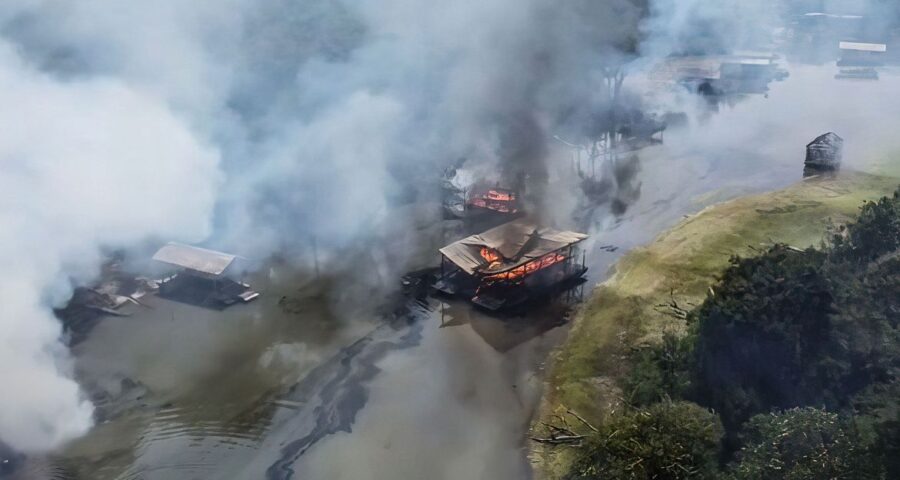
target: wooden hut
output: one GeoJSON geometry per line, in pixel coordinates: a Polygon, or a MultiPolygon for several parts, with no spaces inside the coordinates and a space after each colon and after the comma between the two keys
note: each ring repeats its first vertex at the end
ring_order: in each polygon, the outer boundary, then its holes
{"type": "Polygon", "coordinates": [[[829,132],[818,137],[806,146],[805,173],[807,176],[821,172],[834,171],[839,169],[842,161],[843,149],[843,139],[833,132],[829,132]]]}
{"type": "Polygon", "coordinates": [[[158,250],[153,256],[153,260],[178,268],[178,272],[163,279],[159,287],[160,295],[193,304],[220,308],[240,302],[250,302],[258,297],[259,293],[254,291],[246,284],[229,278],[229,274],[238,256],[197,247],[175,243],[169,243],[158,250]]]}

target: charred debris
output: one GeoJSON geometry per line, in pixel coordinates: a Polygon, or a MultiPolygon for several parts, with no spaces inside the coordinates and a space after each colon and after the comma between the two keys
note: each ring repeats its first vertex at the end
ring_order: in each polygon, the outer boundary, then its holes
{"type": "Polygon", "coordinates": [[[123,255],[116,253],[101,267],[100,280],[91,285],[76,287],[70,300],[65,306],[54,310],[55,315],[62,321],[65,337],[70,344],[80,343],[103,316],[127,316],[126,305],[142,305],[141,300],[158,289],[158,283],[148,277],[131,274],[123,268],[123,255]]]}
{"type": "Polygon", "coordinates": [[[72,297],[65,306],[54,310],[55,315],[62,321],[66,338],[71,345],[82,341],[99,320],[106,316],[128,316],[128,305],[149,306],[142,300],[151,295],[207,308],[222,309],[231,305],[253,301],[261,295],[247,284],[232,278],[235,265],[241,258],[233,255],[197,247],[175,243],[170,243],[160,248],[151,259],[169,268],[169,273],[161,278],[135,274],[123,268],[124,260],[122,254],[115,254],[103,265],[98,281],[91,285],[75,287],[72,297]]]}

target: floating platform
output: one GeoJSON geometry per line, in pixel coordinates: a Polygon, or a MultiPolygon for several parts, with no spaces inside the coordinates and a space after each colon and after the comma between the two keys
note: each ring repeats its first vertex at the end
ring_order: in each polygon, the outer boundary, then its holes
{"type": "Polygon", "coordinates": [[[587,271],[578,245],[589,236],[581,233],[557,230],[538,226],[530,220],[522,218],[457,241],[439,250],[442,254],[441,273],[433,284],[435,290],[446,295],[466,298],[481,308],[492,311],[504,310],[527,303],[531,300],[552,293],[568,282],[581,278],[587,271]]]}

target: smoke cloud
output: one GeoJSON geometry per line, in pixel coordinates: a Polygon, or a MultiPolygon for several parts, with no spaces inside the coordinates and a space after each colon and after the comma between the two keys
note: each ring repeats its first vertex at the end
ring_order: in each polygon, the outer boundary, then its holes
{"type": "Polygon", "coordinates": [[[73,284],[90,281],[102,260],[101,246],[129,247],[150,237],[208,244],[256,258],[278,251],[303,260],[316,238],[323,257],[364,244],[367,249],[391,248],[371,241],[403,225],[391,212],[399,205],[426,201],[444,166],[462,157],[500,172],[509,182],[524,180],[539,190],[547,180],[548,133],[588,109],[580,99],[597,86],[596,66],[635,42],[626,37],[640,17],[640,9],[625,0],[598,3],[581,0],[562,5],[542,0],[467,0],[445,4],[408,0],[343,2],[336,0],[238,0],[186,2],[171,0],[124,6],[101,1],[13,0],[0,7],[0,76],[5,104],[0,141],[1,182],[7,198],[0,213],[3,278],[2,357],[6,371],[0,409],[0,438],[25,451],[47,449],[82,433],[90,426],[91,406],[78,391],[51,307],[66,302],[73,284]]]}
{"type": "Polygon", "coordinates": [[[6,269],[0,288],[3,305],[0,359],[5,366],[4,394],[0,400],[0,438],[21,449],[49,449],[89,428],[92,406],[79,394],[51,307],[67,301],[73,283],[86,282],[97,272],[103,246],[128,247],[150,238],[200,242],[257,259],[276,252],[305,263],[315,241],[324,259],[349,249],[382,250],[398,247],[374,240],[405,229],[408,218],[394,214],[400,206],[429,202],[443,167],[461,160],[499,173],[506,184],[521,183],[539,196],[552,177],[553,152],[547,142],[555,133],[588,136],[584,126],[610,106],[604,94],[603,69],[622,65],[640,54],[714,53],[758,45],[778,12],[759,2],[674,0],[636,1],[464,0],[437,3],[420,0],[163,0],[122,5],[98,0],[6,0],[0,8],[0,123],[0,185],[6,197],[0,209],[0,263],[6,269]]]}
{"type": "Polygon", "coordinates": [[[757,48],[770,46],[773,30],[778,23],[782,7],[776,2],[751,2],[736,0],[725,0],[714,2],[699,0],[655,0],[650,3],[649,19],[642,26],[646,38],[641,47],[642,54],[651,56],[716,54],[729,53],[739,48],[757,48]]]}
{"type": "Polygon", "coordinates": [[[5,273],[0,280],[0,362],[3,366],[3,394],[0,398],[0,435],[19,449],[30,450],[48,448],[84,432],[91,424],[92,407],[81,395],[71,375],[67,353],[59,340],[61,327],[48,307],[65,301],[71,292],[70,280],[85,282],[95,273],[101,259],[100,247],[126,245],[152,235],[202,239],[207,233],[219,175],[217,168],[218,155],[214,147],[198,142],[186,127],[157,97],[106,77],[61,81],[40,72],[19,56],[7,42],[0,42],[0,101],[5,106],[0,115],[0,188],[4,199],[0,207],[0,265],[5,273]]]}

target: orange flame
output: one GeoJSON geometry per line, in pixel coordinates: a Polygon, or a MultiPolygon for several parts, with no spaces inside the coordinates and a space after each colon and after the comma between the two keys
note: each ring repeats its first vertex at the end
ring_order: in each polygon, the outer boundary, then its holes
{"type": "Polygon", "coordinates": [[[491,189],[486,193],[486,198],[490,200],[503,201],[512,201],[514,196],[514,195],[510,193],[506,193],[491,189]]]}
{"type": "Polygon", "coordinates": [[[476,207],[488,209],[503,213],[515,213],[518,211],[515,203],[517,195],[513,192],[508,192],[492,189],[485,193],[477,195],[470,199],[469,204],[476,207]]]}
{"type": "Polygon", "coordinates": [[[483,258],[490,264],[493,264],[501,261],[502,257],[494,250],[488,247],[482,247],[480,253],[483,258]]]}
{"type": "Polygon", "coordinates": [[[566,260],[566,256],[554,252],[543,256],[537,259],[531,261],[512,270],[498,274],[485,277],[484,282],[491,283],[501,281],[517,281],[540,270],[561,262],[566,260]]]}

